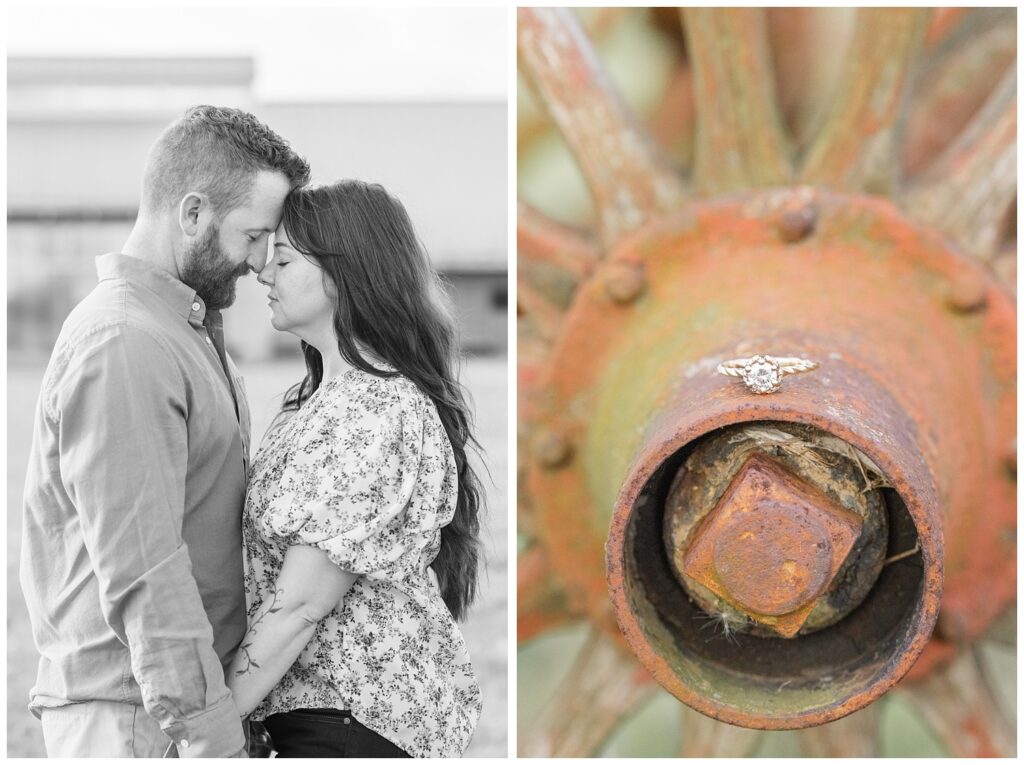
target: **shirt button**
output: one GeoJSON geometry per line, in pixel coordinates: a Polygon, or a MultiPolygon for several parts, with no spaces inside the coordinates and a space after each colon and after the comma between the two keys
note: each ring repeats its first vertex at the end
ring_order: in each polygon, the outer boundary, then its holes
{"type": "Polygon", "coordinates": [[[186,739],[184,739],[180,741],[178,745],[183,749],[188,749],[190,745],[190,742],[186,739]]]}
{"type": "Polygon", "coordinates": [[[192,305],[192,309],[195,311],[199,311],[201,308],[201,304],[198,302],[194,302],[192,305]]]}

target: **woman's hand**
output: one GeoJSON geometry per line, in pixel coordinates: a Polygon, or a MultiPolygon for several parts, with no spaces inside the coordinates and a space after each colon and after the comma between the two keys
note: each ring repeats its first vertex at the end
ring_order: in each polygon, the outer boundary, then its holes
{"type": "Polygon", "coordinates": [[[326,553],[315,547],[296,546],[289,548],[273,592],[263,603],[250,622],[247,632],[233,660],[226,680],[241,714],[248,715],[262,701],[289,669],[310,640],[318,622],[339,606],[356,579],[356,575],[342,570],[332,562],[326,553]]]}

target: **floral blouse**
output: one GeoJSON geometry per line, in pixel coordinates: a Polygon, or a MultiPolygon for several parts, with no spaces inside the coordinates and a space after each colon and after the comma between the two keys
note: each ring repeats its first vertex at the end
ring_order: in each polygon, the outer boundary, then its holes
{"type": "Polygon", "coordinates": [[[312,638],[288,672],[252,714],[254,720],[299,708],[331,708],[350,711],[360,722],[416,757],[459,757],[468,746],[481,711],[481,698],[465,642],[440,594],[434,573],[428,567],[440,547],[440,529],[453,518],[458,491],[456,467],[451,446],[433,403],[409,379],[400,376],[385,378],[352,369],[325,382],[288,421],[269,433],[251,464],[243,524],[248,615],[250,620],[274,591],[287,549],[293,545],[317,546],[344,570],[360,575],[339,606],[319,623],[312,638]]]}

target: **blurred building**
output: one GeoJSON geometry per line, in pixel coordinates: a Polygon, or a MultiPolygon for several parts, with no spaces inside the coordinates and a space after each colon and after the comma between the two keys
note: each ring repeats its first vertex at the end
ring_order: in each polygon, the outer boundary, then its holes
{"type": "MultiPolygon", "coordinates": [[[[158,133],[187,107],[201,102],[240,107],[255,113],[310,161],[316,183],[352,177],[381,183],[404,202],[434,263],[449,284],[466,349],[476,353],[504,353],[507,348],[507,131],[506,103],[257,103],[253,91],[254,62],[248,58],[131,59],[121,58],[9,58],[8,63],[8,351],[11,358],[49,353],[66,313],[96,284],[94,257],[120,248],[135,218],[145,155],[158,133]]],[[[250,277],[240,281],[236,305],[226,312],[227,338],[232,352],[242,360],[261,360],[295,348],[297,341],[270,328],[264,289],[250,277]]]]}

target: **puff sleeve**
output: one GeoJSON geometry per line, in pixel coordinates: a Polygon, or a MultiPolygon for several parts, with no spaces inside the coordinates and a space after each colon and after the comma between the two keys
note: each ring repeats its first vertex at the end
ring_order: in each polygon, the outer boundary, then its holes
{"type": "Polygon", "coordinates": [[[387,379],[375,378],[372,382],[324,404],[322,416],[307,422],[285,464],[276,492],[270,499],[265,520],[274,535],[292,545],[310,545],[324,550],[338,567],[355,574],[387,576],[427,565],[436,553],[441,525],[447,521],[436,502],[445,479],[443,470],[432,476],[429,444],[424,449],[429,402],[409,395],[387,379]]]}

